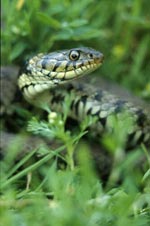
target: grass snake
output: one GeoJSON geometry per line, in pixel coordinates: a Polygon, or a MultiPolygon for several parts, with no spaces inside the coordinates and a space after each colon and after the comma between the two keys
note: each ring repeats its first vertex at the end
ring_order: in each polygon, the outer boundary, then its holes
{"type": "Polygon", "coordinates": [[[100,66],[103,62],[104,57],[102,53],[93,49],[84,47],[67,50],[63,50],[54,52],[47,54],[39,54],[29,59],[20,73],[18,81],[19,87],[27,101],[39,107],[44,108],[48,105],[52,111],[61,111],[64,100],[67,95],[71,96],[73,93],[73,97],[71,101],[69,114],[73,117],[80,121],[82,121],[87,115],[96,118],[96,123],[94,129],[101,135],[105,130],[109,129],[109,117],[113,115],[119,120],[121,114],[125,112],[124,125],[126,124],[127,116],[131,117],[134,125],[127,135],[127,143],[132,146],[142,143],[150,145],[150,119],[147,111],[136,105],[135,105],[125,99],[123,99],[118,96],[113,95],[107,91],[100,88],[96,88],[91,85],[90,81],[84,80],[82,83],[76,79],[86,74],[89,74],[100,66]]]}

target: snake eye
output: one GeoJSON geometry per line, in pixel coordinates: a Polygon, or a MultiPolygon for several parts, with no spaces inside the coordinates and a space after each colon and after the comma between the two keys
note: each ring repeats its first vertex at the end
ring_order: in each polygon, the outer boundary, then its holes
{"type": "Polygon", "coordinates": [[[93,54],[91,53],[89,53],[88,56],[89,58],[93,58],[93,54]]]}
{"type": "Polygon", "coordinates": [[[72,50],[74,51],[71,51],[69,56],[70,60],[74,60],[72,61],[78,60],[80,55],[78,51],[72,50]]]}

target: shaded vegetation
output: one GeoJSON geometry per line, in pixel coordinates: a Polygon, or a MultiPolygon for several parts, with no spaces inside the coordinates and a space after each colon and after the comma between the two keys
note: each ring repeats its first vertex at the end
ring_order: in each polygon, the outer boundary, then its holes
{"type": "MultiPolygon", "coordinates": [[[[22,144],[16,139],[13,144],[10,143],[5,160],[1,164],[1,188],[0,211],[2,225],[45,225],[60,226],[73,225],[77,226],[84,225],[94,226],[99,225],[107,225],[122,226],[126,225],[137,226],[147,226],[150,222],[150,152],[143,146],[137,148],[128,153],[125,159],[124,141],[128,125],[116,124],[115,119],[111,119],[115,129],[111,136],[105,135],[102,141],[114,158],[114,163],[107,183],[105,187],[95,171],[94,163],[91,158],[90,147],[80,139],[85,133],[84,129],[90,122],[90,118],[85,119],[78,129],[74,131],[64,130],[68,107],[70,103],[67,96],[64,108],[64,115],[58,114],[52,120],[51,115],[44,121],[36,116],[32,119],[33,113],[23,109],[17,109],[24,118],[29,118],[22,129],[27,133],[35,134],[54,140],[61,141],[60,147],[54,149],[48,146],[43,146],[31,151],[14,166],[14,163],[22,144]],[[63,165],[57,171],[58,158],[61,158],[66,165],[66,169],[62,171],[63,165]],[[137,159],[142,159],[146,155],[146,163],[140,162],[144,172],[140,168],[137,159]],[[36,153],[41,157],[35,162],[30,158],[36,153]],[[77,150],[78,167],[74,161],[74,155],[77,150]],[[117,183],[121,174],[121,184],[117,183]],[[67,151],[64,157],[64,150],[67,151]],[[23,165],[27,166],[22,169],[23,165]]],[[[148,100],[150,99],[150,79],[149,75],[150,67],[149,61],[150,55],[149,47],[150,43],[149,31],[150,27],[150,3],[146,0],[139,0],[129,1],[117,0],[113,1],[109,0],[85,0],[79,1],[41,0],[16,0],[12,1],[6,0],[2,4],[2,65],[21,65],[28,57],[40,52],[44,52],[80,46],[90,46],[103,52],[105,56],[105,62],[97,74],[116,81],[140,96],[148,100]]]]}

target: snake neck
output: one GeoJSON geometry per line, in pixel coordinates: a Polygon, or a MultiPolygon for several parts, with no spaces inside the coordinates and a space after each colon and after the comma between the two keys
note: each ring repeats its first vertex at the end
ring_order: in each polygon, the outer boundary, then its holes
{"type": "Polygon", "coordinates": [[[33,103],[34,103],[34,100],[38,99],[42,99],[42,96],[45,96],[45,93],[47,93],[47,90],[51,89],[53,86],[53,89],[56,85],[57,87],[58,81],[54,81],[48,80],[47,79],[43,77],[37,81],[32,75],[23,73],[19,78],[18,81],[18,85],[21,90],[23,94],[23,95],[28,102],[33,103]]]}

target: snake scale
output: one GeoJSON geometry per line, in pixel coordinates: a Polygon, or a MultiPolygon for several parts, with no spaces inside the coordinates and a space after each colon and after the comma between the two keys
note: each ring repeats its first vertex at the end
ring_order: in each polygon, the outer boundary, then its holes
{"type": "MultiPolygon", "coordinates": [[[[18,81],[19,87],[27,101],[41,108],[46,108],[45,106],[49,105],[52,111],[60,111],[66,95],[71,96],[73,93],[73,98],[71,101],[69,114],[78,120],[81,121],[88,115],[96,118],[96,122],[95,131],[98,128],[100,136],[108,127],[108,123],[110,115],[114,115],[119,119],[121,112],[127,112],[134,122],[134,126],[132,130],[128,132],[127,143],[132,146],[142,143],[149,146],[150,140],[150,119],[147,112],[138,106],[136,106],[129,102],[121,98],[111,94],[107,91],[100,89],[95,90],[86,79],[83,83],[78,82],[76,79],[97,69],[103,62],[104,57],[102,53],[93,49],[84,47],[67,50],[63,50],[54,52],[47,54],[39,54],[29,59],[20,73],[18,81]]],[[[126,124],[126,116],[123,123],[126,124]]]]}

